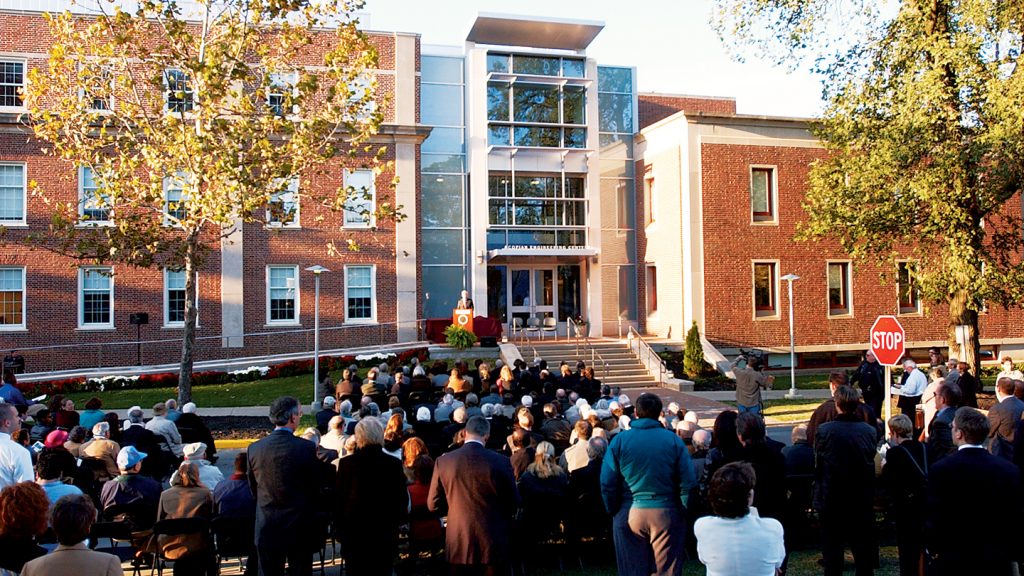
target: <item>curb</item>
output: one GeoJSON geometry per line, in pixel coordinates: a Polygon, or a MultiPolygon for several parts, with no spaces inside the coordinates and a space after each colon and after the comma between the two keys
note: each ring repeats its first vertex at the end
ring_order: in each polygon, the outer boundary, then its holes
{"type": "Polygon", "coordinates": [[[216,441],[216,446],[218,450],[231,449],[244,449],[258,440],[254,438],[248,439],[225,439],[216,441]]]}

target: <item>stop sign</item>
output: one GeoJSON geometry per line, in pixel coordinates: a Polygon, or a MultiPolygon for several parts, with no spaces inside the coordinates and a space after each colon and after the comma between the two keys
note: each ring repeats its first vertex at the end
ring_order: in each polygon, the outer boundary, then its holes
{"type": "Polygon", "coordinates": [[[905,333],[903,328],[895,317],[890,315],[877,317],[870,331],[870,349],[881,365],[897,365],[904,356],[905,348],[905,333]]]}

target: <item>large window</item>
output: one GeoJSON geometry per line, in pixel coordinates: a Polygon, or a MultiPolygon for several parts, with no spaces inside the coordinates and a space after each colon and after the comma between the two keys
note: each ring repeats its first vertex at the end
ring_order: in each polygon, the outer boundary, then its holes
{"type": "Polygon", "coordinates": [[[526,245],[584,245],[587,216],[587,202],[583,176],[523,175],[517,174],[514,181],[510,173],[491,172],[489,176],[489,223],[491,228],[508,228],[518,240],[509,239],[509,244],[526,245]],[[533,228],[551,229],[545,232],[529,230],[533,228]],[[532,240],[524,236],[533,236],[532,240]]]}
{"type": "MultiPolygon", "coordinates": [[[[583,85],[532,81],[519,82],[514,79],[496,79],[487,83],[487,94],[489,129],[488,144],[497,146],[582,148],[586,147],[586,89],[583,85]]],[[[577,67],[575,59],[562,59],[555,57],[517,56],[491,54],[488,61],[490,72],[508,72],[510,64],[517,74],[583,78],[582,60],[577,67]]]]}
{"type": "Polygon", "coordinates": [[[282,183],[281,189],[270,196],[267,214],[267,224],[276,227],[300,227],[299,213],[298,178],[294,178],[286,183],[282,183]]]}
{"type": "Polygon", "coordinates": [[[25,311],[25,267],[0,267],[0,331],[18,329],[26,328],[25,311]]]}
{"type": "Polygon", "coordinates": [[[23,99],[22,92],[25,86],[25,64],[24,60],[2,59],[0,62],[0,108],[18,108],[23,107],[23,99]]]}
{"type": "Polygon", "coordinates": [[[101,186],[97,183],[93,169],[89,167],[81,167],[79,177],[79,215],[81,224],[106,224],[110,222],[111,212],[106,195],[102,191],[101,186]]]}
{"type": "Polygon", "coordinates": [[[755,317],[773,317],[778,316],[778,308],[777,289],[778,285],[777,266],[775,262],[753,262],[753,294],[755,317]]]}
{"type": "Polygon", "coordinates": [[[849,262],[829,262],[827,266],[828,298],[829,307],[828,312],[830,316],[844,316],[852,314],[851,289],[851,271],[849,262]]]}
{"type": "Polygon", "coordinates": [[[489,53],[487,57],[487,71],[491,73],[507,73],[512,72],[523,75],[552,76],[559,76],[569,78],[584,78],[585,62],[582,58],[563,58],[552,56],[518,55],[512,54],[489,53]]]}
{"type": "MultiPolygon", "coordinates": [[[[186,275],[184,270],[176,270],[164,269],[164,325],[170,327],[180,327],[184,325],[185,319],[186,275]]],[[[198,298],[195,306],[198,306],[198,298]]]]}
{"type": "Polygon", "coordinates": [[[916,314],[921,312],[919,293],[915,278],[916,268],[914,262],[903,261],[897,263],[897,287],[899,314],[916,314]]]}
{"type": "Polygon", "coordinates": [[[647,315],[657,312],[658,308],[657,272],[657,267],[649,264],[646,268],[646,293],[647,315]]]}
{"type": "Polygon", "coordinates": [[[267,324],[298,324],[299,295],[298,290],[298,266],[267,266],[267,324]]]}
{"type": "Polygon", "coordinates": [[[375,280],[375,266],[369,265],[350,265],[345,267],[345,284],[346,322],[353,323],[371,323],[376,321],[375,280]]]}
{"type": "Polygon", "coordinates": [[[25,164],[0,163],[0,225],[17,225],[26,223],[26,187],[25,164]]]}
{"type": "Polygon", "coordinates": [[[347,194],[345,205],[343,226],[347,228],[371,228],[374,224],[375,190],[374,174],[372,170],[345,170],[345,183],[347,194]]]}
{"type": "Polygon", "coordinates": [[[187,217],[187,194],[185,191],[188,182],[187,177],[183,172],[179,172],[172,176],[164,179],[165,206],[166,220],[169,225],[178,225],[179,222],[187,217]]]}
{"type": "Polygon", "coordinates": [[[113,286],[112,267],[84,267],[79,269],[79,283],[80,287],[79,302],[79,328],[113,328],[114,324],[113,315],[113,286]]]}
{"type": "Polygon", "coordinates": [[[750,173],[750,191],[752,218],[753,222],[772,222],[776,221],[775,212],[775,169],[768,167],[752,167],[750,173]]]}
{"type": "Polygon", "coordinates": [[[194,99],[193,88],[191,84],[191,80],[186,72],[176,69],[169,69],[164,72],[164,82],[166,110],[170,112],[181,113],[192,111],[194,104],[194,99]]]}

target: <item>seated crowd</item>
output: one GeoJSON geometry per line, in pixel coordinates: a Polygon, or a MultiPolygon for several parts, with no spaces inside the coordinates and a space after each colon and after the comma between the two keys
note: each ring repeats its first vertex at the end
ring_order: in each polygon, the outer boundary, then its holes
{"type": "MultiPolygon", "coordinates": [[[[617,511],[654,506],[638,488],[675,491],[668,506],[681,512],[684,522],[670,529],[686,546],[678,550],[658,547],[652,530],[650,564],[639,571],[680,574],[682,557],[698,558],[712,574],[785,574],[788,549],[813,541],[820,544],[824,574],[842,574],[844,544],[852,550],[858,574],[871,574],[878,564],[877,512],[882,511],[896,528],[901,574],[961,574],[970,569],[983,574],[1011,574],[1020,558],[1014,547],[990,538],[967,543],[955,537],[958,519],[1009,534],[1021,510],[1019,465],[1024,458],[1021,400],[985,414],[964,404],[958,384],[940,380],[930,389],[935,405],[922,430],[904,413],[883,421],[841,371],[829,375],[832,396],[814,411],[809,423],[793,427],[790,446],[769,438],[761,414],[728,410],[718,413],[710,430],[702,427],[696,413],[648,394],[633,398],[596,380],[590,367],[563,363],[552,372],[540,358],[531,365],[444,364],[372,368],[363,379],[350,367],[315,415],[316,427],[296,431],[302,410],[293,398],[281,398],[270,409],[275,429],[298,434],[311,454],[313,495],[273,494],[266,484],[291,482],[268,473],[262,445],[237,456],[233,474],[226,479],[210,461],[215,458],[213,438],[190,402],[179,412],[167,403],[157,404],[148,423],[136,406],[122,428],[106,414],[59,415],[74,408],[60,403],[35,411],[33,426],[22,425],[13,404],[0,404],[0,569],[27,574],[48,562],[45,545],[56,542],[84,553],[83,514],[128,523],[140,563],[155,553],[173,562],[177,574],[217,573],[217,528],[172,535],[161,534],[161,521],[236,519],[249,528],[241,555],[249,557],[245,572],[256,573],[259,563],[285,561],[257,548],[275,498],[303,508],[304,530],[317,530],[300,553],[313,557],[329,536],[337,539],[349,574],[390,574],[404,535],[412,559],[444,552],[451,564],[526,564],[542,556],[537,551],[555,541],[568,543],[580,557],[635,549],[617,511]],[[508,470],[510,481],[478,488],[512,507],[499,512],[511,531],[464,538],[456,518],[457,489],[441,470],[458,455],[475,469],[486,465],[508,470]],[[649,430],[660,429],[659,447],[678,445],[685,471],[672,470],[660,481],[658,462],[630,463],[649,430]],[[41,450],[15,454],[22,464],[8,468],[10,433],[26,429],[41,441],[41,450]],[[983,487],[1008,498],[999,508],[981,508],[962,498],[964,486],[983,487]],[[1014,419],[1006,430],[1004,412],[1012,405],[1014,419]],[[488,548],[508,546],[507,557],[488,548]]],[[[1000,379],[996,391],[1000,404],[1015,396],[1013,382],[1000,379]]],[[[110,569],[105,556],[94,553],[87,560],[101,574],[110,569]]],[[[307,574],[309,566],[298,566],[290,573],[307,574]]]]}

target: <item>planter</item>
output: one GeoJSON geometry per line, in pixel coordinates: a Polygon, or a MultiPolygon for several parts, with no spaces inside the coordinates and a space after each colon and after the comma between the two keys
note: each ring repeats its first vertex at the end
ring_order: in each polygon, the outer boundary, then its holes
{"type": "Polygon", "coordinates": [[[573,327],[576,337],[586,337],[589,333],[589,324],[586,322],[579,323],[574,323],[573,327]]]}

